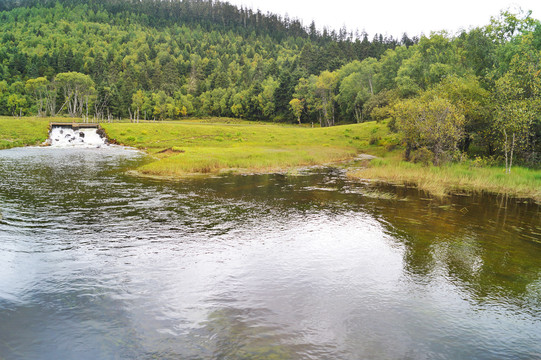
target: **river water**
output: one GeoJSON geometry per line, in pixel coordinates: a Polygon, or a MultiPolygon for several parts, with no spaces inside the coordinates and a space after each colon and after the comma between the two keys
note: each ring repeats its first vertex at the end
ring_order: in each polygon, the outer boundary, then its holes
{"type": "Polygon", "coordinates": [[[413,189],[384,187],[349,182],[339,170],[321,169],[295,175],[229,176],[171,182],[136,178],[124,172],[147,160],[137,151],[111,147],[106,149],[23,148],[0,151],[0,359],[528,359],[541,358],[541,206],[495,196],[452,197],[441,201],[431,200],[413,189]]]}

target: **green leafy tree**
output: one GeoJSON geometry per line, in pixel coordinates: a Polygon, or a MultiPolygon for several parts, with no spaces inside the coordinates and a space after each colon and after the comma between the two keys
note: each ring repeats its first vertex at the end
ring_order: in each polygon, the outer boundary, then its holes
{"type": "Polygon", "coordinates": [[[169,101],[167,94],[163,90],[152,94],[153,108],[153,115],[159,119],[161,120],[165,119],[168,115],[168,111],[172,110],[168,107],[168,99],[169,101]]]}
{"type": "Polygon", "coordinates": [[[248,89],[234,94],[231,98],[231,111],[234,116],[241,118],[245,117],[249,107],[248,103],[250,98],[248,89]]]}
{"type": "Polygon", "coordinates": [[[294,98],[299,99],[303,103],[304,107],[304,111],[308,120],[313,121],[315,120],[321,123],[321,100],[319,96],[317,96],[316,90],[317,76],[312,75],[308,78],[301,78],[295,88],[294,94],[294,98]]]}
{"type": "Polygon", "coordinates": [[[144,104],[145,104],[146,98],[145,94],[142,90],[138,90],[137,92],[133,94],[132,99],[132,107],[134,111],[134,119],[138,122],[139,122],[141,110],[142,109],[144,104]]]}
{"type": "Polygon", "coordinates": [[[403,61],[410,58],[415,50],[415,46],[407,47],[403,46],[387,50],[381,57],[378,62],[376,72],[374,76],[375,78],[375,82],[379,84],[380,88],[379,90],[390,90],[398,88],[396,82],[399,70],[402,65],[403,61]]]}
{"type": "Polygon", "coordinates": [[[531,17],[532,12],[531,10],[525,11],[518,9],[514,12],[508,9],[500,12],[499,16],[495,17],[491,17],[490,24],[486,26],[485,30],[489,37],[495,42],[501,44],[509,41],[519,34],[532,31],[537,24],[536,20],[531,17]]]}
{"type": "Polygon", "coordinates": [[[31,79],[27,80],[25,87],[27,92],[31,95],[36,105],[38,113],[38,116],[44,116],[46,113],[46,103],[48,88],[49,81],[44,77],[39,77],[35,79],[31,79]]]}
{"type": "Polygon", "coordinates": [[[364,86],[361,73],[353,73],[348,76],[340,83],[339,92],[337,98],[337,102],[343,110],[345,116],[353,116],[358,124],[363,121],[363,105],[371,95],[368,89],[364,86]]]}
{"type": "Polygon", "coordinates": [[[295,98],[291,100],[289,104],[294,115],[296,117],[299,124],[300,126],[301,122],[301,115],[304,108],[304,106],[303,101],[296,98],[295,98]]]}
{"type": "Polygon", "coordinates": [[[439,165],[444,159],[444,155],[457,150],[457,146],[463,135],[464,116],[459,108],[455,106],[448,100],[437,97],[433,97],[427,95],[423,97],[405,100],[398,102],[393,109],[393,114],[396,120],[396,124],[397,128],[402,135],[406,146],[406,159],[409,160],[411,155],[411,151],[423,148],[430,150],[433,157],[433,161],[434,165],[439,165]]]}
{"type": "Polygon", "coordinates": [[[193,96],[188,94],[188,95],[183,94],[181,91],[178,91],[174,93],[174,100],[177,105],[181,110],[181,115],[183,116],[190,115],[194,113],[194,100],[193,96]]]}
{"type": "MultiPolygon", "coordinates": [[[[372,120],[381,121],[386,119],[391,118],[391,110],[394,104],[400,100],[398,94],[398,90],[394,89],[395,90],[384,90],[370,97],[366,102],[364,106],[364,110],[366,114],[369,114],[372,120]]],[[[396,131],[395,123],[393,119],[389,123],[389,127],[392,131],[396,131]]]]}
{"type": "Polygon", "coordinates": [[[20,117],[26,113],[28,109],[27,106],[27,101],[26,97],[20,94],[16,93],[11,93],[7,98],[7,107],[11,112],[12,116],[20,117]]]}
{"type": "Polygon", "coordinates": [[[355,118],[357,123],[364,121],[365,112],[363,111],[364,105],[369,98],[374,95],[374,75],[376,70],[377,60],[373,58],[369,58],[359,62],[355,62],[346,65],[339,70],[338,74],[341,79],[339,86],[339,92],[336,98],[338,104],[342,110],[343,114],[346,118],[355,118]]]}
{"type": "Polygon", "coordinates": [[[526,34],[520,37],[520,42],[513,43],[514,53],[509,63],[507,72],[495,82],[492,100],[494,107],[494,120],[491,127],[494,141],[505,157],[506,167],[506,172],[510,172],[515,157],[533,164],[538,163],[539,157],[541,134],[541,73],[541,52],[536,46],[534,34],[526,34]]]}
{"type": "Polygon", "coordinates": [[[1,80],[3,81],[0,81],[0,112],[4,113],[5,112],[7,111],[7,98],[9,95],[9,88],[8,84],[5,80],[1,80]]]}
{"type": "Polygon", "coordinates": [[[326,126],[331,126],[335,124],[335,102],[336,96],[335,92],[337,85],[338,77],[336,72],[323,71],[317,78],[316,84],[316,91],[318,95],[321,99],[321,106],[326,126]]]}
{"type": "Polygon", "coordinates": [[[65,105],[70,116],[74,117],[78,117],[82,115],[86,106],[86,112],[88,116],[89,106],[92,95],[95,95],[95,85],[93,80],[87,75],[76,72],[58,73],[55,78],[55,82],[59,88],[63,91],[64,99],[65,103],[62,105],[61,110],[65,105]]]}
{"type": "Polygon", "coordinates": [[[493,128],[494,134],[498,137],[496,142],[503,153],[505,158],[505,172],[510,174],[513,163],[513,159],[516,151],[524,149],[528,144],[530,132],[534,117],[536,116],[535,109],[531,100],[523,97],[523,90],[515,84],[511,73],[507,73],[504,77],[500,78],[496,83],[494,95],[495,112],[494,117],[493,128]]]}
{"type": "Polygon", "coordinates": [[[257,100],[262,111],[263,116],[267,118],[271,118],[274,114],[275,110],[274,95],[280,83],[271,76],[263,81],[262,86],[262,91],[257,95],[257,100]]]}
{"type": "Polygon", "coordinates": [[[490,126],[491,117],[489,104],[490,92],[484,89],[477,77],[471,75],[467,75],[463,77],[453,75],[447,77],[425,93],[449,100],[453,105],[459,108],[464,115],[465,119],[464,130],[465,130],[464,137],[461,147],[463,151],[467,151],[471,143],[474,141],[479,145],[484,143],[483,135],[490,126]]]}
{"type": "Polygon", "coordinates": [[[403,97],[411,97],[436,84],[446,77],[455,74],[462,75],[465,71],[459,57],[455,41],[445,32],[434,33],[429,37],[422,37],[417,46],[411,47],[412,54],[409,58],[404,59],[397,73],[396,84],[403,97]]]}

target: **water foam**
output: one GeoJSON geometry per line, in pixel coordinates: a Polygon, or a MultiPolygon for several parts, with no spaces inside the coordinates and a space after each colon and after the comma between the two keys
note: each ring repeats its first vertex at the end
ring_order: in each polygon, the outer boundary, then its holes
{"type": "Polygon", "coordinates": [[[99,134],[97,129],[93,128],[85,128],[75,129],[67,127],[53,126],[50,132],[48,141],[51,146],[58,147],[99,147],[107,145],[106,138],[99,134]]]}

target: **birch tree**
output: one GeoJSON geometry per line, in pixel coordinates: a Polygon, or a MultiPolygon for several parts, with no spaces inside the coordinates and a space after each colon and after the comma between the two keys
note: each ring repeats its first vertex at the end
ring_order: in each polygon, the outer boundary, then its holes
{"type": "Polygon", "coordinates": [[[35,79],[30,79],[26,81],[25,87],[26,91],[32,96],[34,101],[35,101],[39,117],[44,116],[46,112],[46,108],[47,90],[48,80],[44,77],[39,77],[35,79]]]}
{"type": "Polygon", "coordinates": [[[296,117],[299,124],[300,126],[301,122],[301,115],[304,108],[304,106],[303,101],[296,98],[295,98],[291,100],[289,104],[294,115],[296,117]]]}
{"type": "Polygon", "coordinates": [[[61,110],[66,107],[70,116],[75,117],[81,116],[86,107],[87,116],[89,107],[90,97],[95,94],[95,85],[93,80],[87,75],[76,72],[66,72],[57,74],[55,78],[55,81],[57,85],[63,92],[65,103],[62,105],[61,110]]]}
{"type": "Polygon", "coordinates": [[[335,90],[337,86],[338,78],[336,72],[323,71],[317,79],[316,86],[316,91],[321,99],[322,105],[323,117],[327,126],[333,126],[335,123],[335,112],[334,114],[335,106],[335,98],[336,100],[335,90]]]}
{"type": "Polygon", "coordinates": [[[495,112],[494,114],[495,118],[492,125],[495,134],[497,138],[497,143],[505,158],[505,173],[510,174],[516,152],[523,149],[527,146],[529,138],[531,126],[535,115],[532,102],[528,99],[523,97],[523,89],[515,85],[510,72],[496,82],[496,86],[494,94],[495,112]]]}

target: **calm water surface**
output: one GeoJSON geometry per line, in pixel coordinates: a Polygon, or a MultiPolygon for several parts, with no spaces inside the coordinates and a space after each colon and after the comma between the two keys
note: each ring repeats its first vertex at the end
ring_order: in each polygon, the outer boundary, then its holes
{"type": "Polygon", "coordinates": [[[24,148],[0,151],[0,359],[469,359],[541,359],[541,206],[498,197],[456,197],[436,202],[411,189],[373,186],[348,182],[340,171],[325,169],[301,175],[230,176],[168,183],[131,177],[124,172],[145,160],[140,153],[119,148],[99,149],[24,148]]]}

